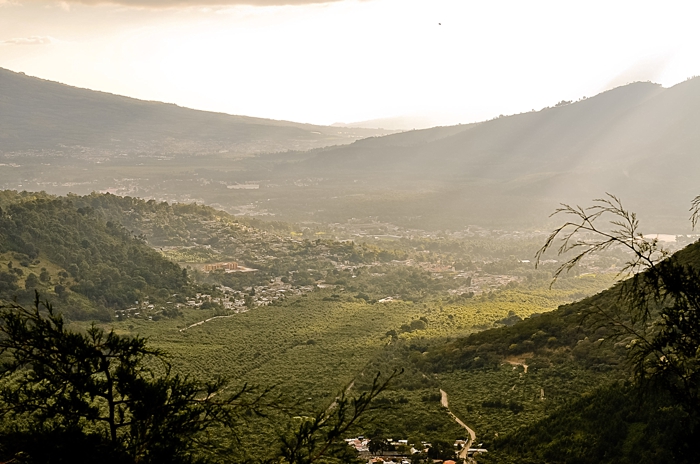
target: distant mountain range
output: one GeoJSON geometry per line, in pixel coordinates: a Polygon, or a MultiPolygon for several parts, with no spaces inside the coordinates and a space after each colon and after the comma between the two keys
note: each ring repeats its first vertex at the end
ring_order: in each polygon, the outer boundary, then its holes
{"type": "Polygon", "coordinates": [[[435,126],[433,120],[427,117],[411,116],[397,116],[347,123],[334,123],[332,127],[362,128],[379,129],[394,130],[399,131],[421,129],[429,128],[435,126]]]}
{"type": "Polygon", "coordinates": [[[244,153],[286,150],[303,150],[317,147],[347,143],[369,136],[386,134],[390,131],[352,128],[338,128],[193,110],[170,104],[146,101],[74,87],[29,76],[0,68],[0,151],[47,149],[73,147],[169,152],[202,152],[227,150],[244,153]]]}
{"type": "Polygon", "coordinates": [[[287,221],[343,222],[351,218],[367,218],[422,229],[457,229],[470,224],[505,228],[541,227],[560,202],[587,204],[609,192],[617,195],[657,233],[691,232],[686,221],[690,199],[700,193],[700,78],[691,79],[667,89],[652,83],[635,82],[583,100],[484,122],[395,133],[369,129],[318,126],[205,112],[85,90],[0,70],[0,163],[15,169],[0,169],[0,188],[86,193],[107,189],[160,200],[206,202],[235,213],[270,214],[287,221]],[[255,189],[226,189],[233,184],[251,182],[255,189]]]}

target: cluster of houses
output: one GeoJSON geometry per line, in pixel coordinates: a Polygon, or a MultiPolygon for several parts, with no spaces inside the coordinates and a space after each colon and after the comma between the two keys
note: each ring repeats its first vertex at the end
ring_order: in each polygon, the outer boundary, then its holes
{"type": "MultiPolygon", "coordinates": [[[[427,454],[429,449],[432,445],[428,442],[421,442],[418,444],[411,444],[406,439],[393,440],[391,437],[386,440],[391,450],[385,450],[375,454],[370,451],[370,439],[363,436],[345,439],[346,444],[355,449],[358,453],[360,457],[366,459],[369,464],[410,464],[412,455],[420,453],[427,454]]],[[[463,456],[462,452],[467,444],[465,440],[457,440],[454,442],[455,456],[459,454],[463,456]]],[[[487,453],[487,449],[477,448],[469,448],[466,456],[471,457],[477,454],[482,454],[487,453]]],[[[456,464],[455,460],[448,460],[442,461],[436,460],[435,463],[440,462],[443,464],[456,464]]]]}
{"type": "Polygon", "coordinates": [[[147,300],[136,301],[134,305],[128,308],[115,311],[116,317],[121,320],[134,318],[155,320],[160,313],[169,308],[179,309],[184,307],[199,308],[208,302],[218,304],[225,310],[238,313],[248,311],[244,297],[244,293],[250,293],[254,295],[252,301],[255,306],[265,306],[293,295],[299,295],[313,291],[315,286],[306,286],[294,287],[290,284],[282,282],[279,277],[270,280],[266,285],[261,286],[249,287],[240,292],[226,286],[219,286],[222,296],[213,296],[209,294],[199,293],[186,299],[184,303],[169,302],[156,306],[147,300]]]}

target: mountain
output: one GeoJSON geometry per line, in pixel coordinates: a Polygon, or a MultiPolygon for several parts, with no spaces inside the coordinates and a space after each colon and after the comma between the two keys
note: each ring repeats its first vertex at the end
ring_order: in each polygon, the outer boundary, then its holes
{"type": "Polygon", "coordinates": [[[289,222],[346,223],[349,219],[394,224],[408,229],[459,230],[472,225],[501,229],[543,228],[560,202],[585,205],[609,192],[619,196],[629,210],[639,213],[645,233],[690,234],[686,219],[690,200],[698,194],[696,175],[700,170],[700,77],[666,88],[647,82],[632,83],[577,102],[561,102],[558,106],[472,124],[441,127],[383,135],[379,130],[315,126],[203,112],[74,88],[0,70],[0,188],[39,191],[60,194],[102,191],[167,201],[205,203],[234,214],[267,215],[289,222]]]}
{"type": "Polygon", "coordinates": [[[193,110],[170,104],[146,101],[74,87],[29,76],[0,68],[0,152],[74,147],[122,150],[137,150],[141,152],[215,152],[223,150],[246,154],[265,151],[296,150],[347,143],[360,138],[388,133],[380,130],[337,128],[193,110]]]}
{"type": "MultiPolygon", "coordinates": [[[[411,206],[400,206],[401,214],[422,215],[423,221],[447,224],[450,216],[461,216],[467,222],[525,223],[550,213],[559,202],[589,202],[607,192],[615,193],[630,203],[631,208],[652,219],[657,226],[677,225],[671,217],[685,218],[688,203],[697,193],[697,174],[700,170],[700,132],[700,79],[695,77],[668,89],[652,83],[632,83],[577,102],[469,125],[409,132],[358,141],[347,146],[324,149],[294,167],[296,176],[309,175],[325,179],[336,188],[352,183],[366,193],[378,188],[399,191],[419,192],[411,206]]],[[[378,207],[369,206],[368,215],[381,214],[378,207]]]]}
{"type": "Polygon", "coordinates": [[[433,127],[434,123],[432,119],[427,117],[413,116],[397,116],[347,123],[334,123],[332,127],[366,128],[393,130],[408,130],[423,129],[433,127]]]}

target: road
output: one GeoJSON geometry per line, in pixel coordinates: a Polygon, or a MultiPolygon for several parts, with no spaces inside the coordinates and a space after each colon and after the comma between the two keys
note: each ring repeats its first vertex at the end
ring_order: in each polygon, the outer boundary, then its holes
{"type": "Polygon", "coordinates": [[[210,321],[217,319],[233,317],[237,315],[238,314],[230,314],[232,315],[216,316],[212,317],[202,321],[195,323],[183,328],[179,329],[180,332],[182,332],[189,329],[203,324],[210,321]]]}
{"type": "Polygon", "coordinates": [[[450,416],[462,427],[466,429],[469,435],[469,438],[463,449],[459,452],[459,458],[467,460],[468,458],[467,454],[470,447],[475,442],[476,438],[475,432],[461,420],[456,416],[449,410],[448,395],[444,390],[440,389],[441,397],[441,404],[447,411],[450,416]]]}
{"type": "MultiPolygon", "coordinates": [[[[328,407],[326,411],[326,415],[327,415],[337,406],[337,402],[341,397],[341,395],[338,395],[334,400],[332,404],[328,407]]],[[[355,382],[355,380],[353,380],[348,386],[344,392],[344,395],[347,395],[354,386],[355,382]]]]}

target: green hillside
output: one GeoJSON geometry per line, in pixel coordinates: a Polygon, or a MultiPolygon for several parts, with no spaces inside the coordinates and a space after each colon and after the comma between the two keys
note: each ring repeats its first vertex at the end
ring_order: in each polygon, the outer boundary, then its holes
{"type": "Polygon", "coordinates": [[[0,298],[8,301],[15,297],[24,303],[33,301],[35,291],[56,301],[70,317],[110,319],[111,310],[123,308],[145,298],[164,301],[176,293],[189,292],[187,272],[163,257],[117,222],[106,221],[96,215],[88,208],[77,207],[65,198],[54,198],[43,195],[19,194],[1,191],[0,208],[0,298]]]}
{"type": "Polygon", "coordinates": [[[666,395],[661,394],[640,399],[639,392],[627,385],[618,384],[592,390],[541,420],[495,442],[488,456],[479,462],[510,463],[616,463],[697,462],[697,435],[689,432],[694,423],[666,395]]]}
{"type": "MultiPolygon", "coordinates": [[[[690,406],[679,402],[678,392],[648,379],[641,385],[633,381],[632,361],[629,356],[634,334],[617,332],[615,318],[600,325],[590,316],[601,307],[615,315],[613,308],[621,304],[621,286],[627,284],[619,284],[611,289],[548,313],[517,322],[511,326],[488,330],[446,343],[429,342],[414,348],[422,356],[414,356],[408,351],[404,358],[425,373],[432,373],[459,398],[461,417],[481,432],[480,438],[491,450],[484,462],[570,463],[627,462],[694,462],[697,457],[697,418],[690,406]],[[511,366],[519,373],[504,381],[511,366]]],[[[672,255],[669,261],[696,269],[700,266],[700,244],[696,243],[672,255]]],[[[694,381],[691,375],[682,375],[690,390],[694,381]]],[[[649,326],[662,323],[657,313],[649,326]]],[[[687,365],[692,370],[693,353],[689,353],[687,365]]],[[[674,353],[673,349],[658,345],[668,353],[674,353]]],[[[674,304],[667,299],[663,305],[674,304]]],[[[688,321],[687,332],[693,323],[688,321]]]]}

